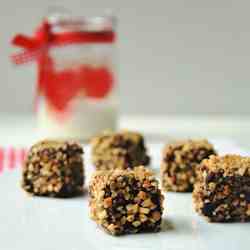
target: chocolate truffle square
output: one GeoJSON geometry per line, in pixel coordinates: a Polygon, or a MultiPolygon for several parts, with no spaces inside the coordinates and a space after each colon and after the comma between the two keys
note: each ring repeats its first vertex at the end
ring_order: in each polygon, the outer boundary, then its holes
{"type": "Polygon", "coordinates": [[[230,222],[237,221],[241,222],[250,221],[250,157],[243,157],[236,155],[227,155],[222,157],[216,156],[212,156],[208,159],[203,161],[197,171],[197,181],[194,188],[193,195],[193,201],[195,209],[198,213],[206,218],[209,222],[230,222]]]}
{"type": "Polygon", "coordinates": [[[207,158],[211,155],[216,154],[216,152],[212,145],[206,140],[185,140],[183,141],[178,141],[174,143],[166,145],[163,151],[163,157],[161,165],[161,178],[162,186],[163,190],[167,191],[184,192],[189,192],[193,190],[193,186],[196,178],[196,169],[199,164],[202,160],[207,158]]]}
{"type": "Polygon", "coordinates": [[[152,172],[142,166],[133,169],[121,170],[123,169],[118,169],[110,171],[105,170],[96,171],[92,178],[89,190],[90,190],[90,210],[91,218],[104,228],[107,232],[113,235],[117,235],[144,232],[156,232],[160,230],[163,210],[163,197],[158,186],[158,182],[154,177],[152,172]]]}
{"type": "Polygon", "coordinates": [[[29,152],[23,168],[22,179],[22,186],[25,191],[31,194],[39,196],[64,197],[70,197],[82,193],[83,189],[84,180],[83,157],[82,158],[83,151],[82,147],[78,143],[72,142],[68,142],[44,140],[32,146],[29,152]]]}
{"type": "Polygon", "coordinates": [[[143,136],[139,133],[128,131],[122,131],[116,133],[110,132],[106,132],[94,138],[91,143],[92,145],[92,161],[95,166],[97,170],[101,170],[122,169],[132,168],[139,165],[148,165],[150,161],[145,145],[143,136]]]}

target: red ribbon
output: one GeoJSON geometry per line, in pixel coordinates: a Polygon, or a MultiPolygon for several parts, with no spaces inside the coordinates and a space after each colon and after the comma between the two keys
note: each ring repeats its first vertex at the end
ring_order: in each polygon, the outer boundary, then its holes
{"type": "Polygon", "coordinates": [[[12,55],[11,58],[14,64],[23,64],[38,58],[42,54],[51,46],[62,46],[74,43],[113,43],[115,40],[115,35],[114,31],[110,30],[104,31],[79,31],[73,32],[53,33],[51,30],[51,25],[45,21],[39,29],[35,33],[33,37],[29,37],[21,34],[16,35],[12,41],[13,45],[20,47],[24,49],[22,52],[12,55]]]}

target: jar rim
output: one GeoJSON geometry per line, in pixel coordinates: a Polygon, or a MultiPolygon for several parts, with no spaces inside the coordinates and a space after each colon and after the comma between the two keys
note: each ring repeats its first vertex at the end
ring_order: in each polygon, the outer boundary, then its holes
{"type": "Polygon", "coordinates": [[[47,20],[51,25],[53,32],[60,33],[60,32],[77,31],[91,31],[95,32],[102,31],[114,31],[116,27],[117,23],[117,19],[114,15],[104,16],[93,16],[89,17],[83,16],[78,16],[62,14],[53,14],[49,16],[48,15],[47,20]]]}

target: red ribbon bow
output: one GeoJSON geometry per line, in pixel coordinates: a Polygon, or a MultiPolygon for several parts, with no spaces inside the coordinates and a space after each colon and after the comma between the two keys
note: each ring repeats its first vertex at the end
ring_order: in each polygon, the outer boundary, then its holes
{"type": "Polygon", "coordinates": [[[52,46],[61,46],[74,43],[111,43],[115,41],[115,35],[114,31],[110,30],[104,31],[78,31],[58,33],[53,33],[51,30],[51,25],[45,20],[42,25],[35,33],[33,37],[29,37],[21,34],[16,35],[12,41],[13,45],[23,48],[24,50],[23,52],[12,55],[12,61],[16,64],[22,64],[40,57],[39,56],[49,47],[52,46]]]}

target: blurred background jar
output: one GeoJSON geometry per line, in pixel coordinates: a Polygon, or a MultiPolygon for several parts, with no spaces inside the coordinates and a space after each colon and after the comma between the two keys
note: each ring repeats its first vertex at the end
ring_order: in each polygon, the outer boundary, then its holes
{"type": "Polygon", "coordinates": [[[39,131],[42,137],[87,140],[97,133],[107,129],[115,130],[117,123],[117,110],[118,106],[117,87],[117,74],[115,56],[116,32],[115,28],[116,24],[115,18],[110,16],[98,17],[76,17],[69,15],[51,15],[46,19],[41,28],[37,31],[36,36],[47,41],[48,46],[44,47],[38,58],[38,79],[36,103],[36,111],[39,131]]]}

